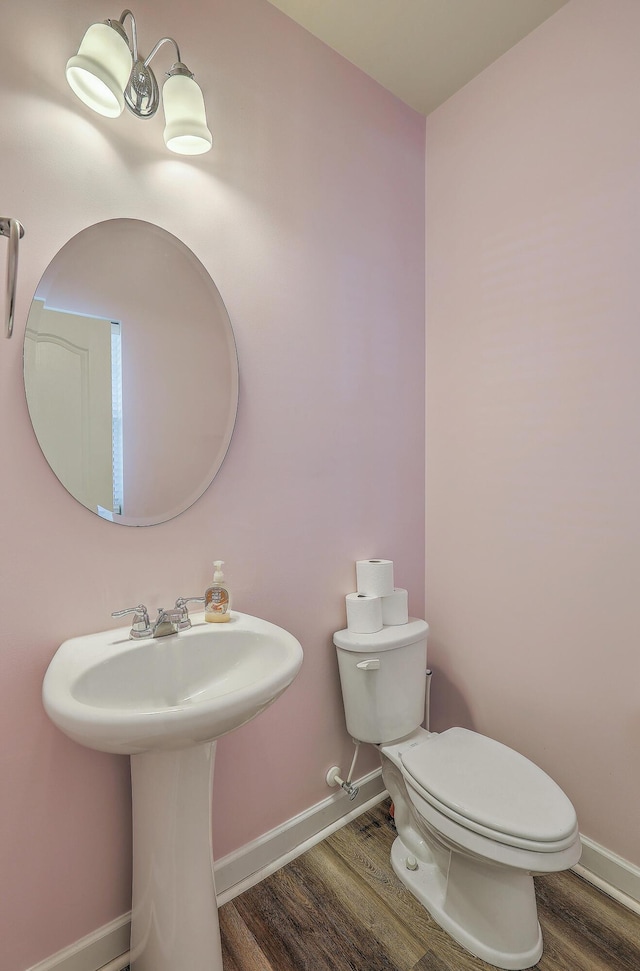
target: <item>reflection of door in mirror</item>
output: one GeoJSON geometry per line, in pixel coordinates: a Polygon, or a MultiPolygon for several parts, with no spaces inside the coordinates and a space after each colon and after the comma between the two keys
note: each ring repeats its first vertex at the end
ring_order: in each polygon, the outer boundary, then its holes
{"type": "Polygon", "coordinates": [[[46,306],[43,300],[36,300],[25,335],[25,361],[29,361],[28,371],[34,386],[27,390],[31,410],[36,417],[39,443],[45,452],[53,456],[57,474],[64,486],[90,508],[110,519],[114,511],[114,494],[117,500],[118,474],[114,483],[114,461],[121,447],[113,435],[114,424],[113,403],[115,383],[117,389],[117,369],[114,375],[111,350],[113,325],[110,320],[85,316],[46,306]],[[66,429],[66,435],[58,433],[61,428],[66,429]]]}

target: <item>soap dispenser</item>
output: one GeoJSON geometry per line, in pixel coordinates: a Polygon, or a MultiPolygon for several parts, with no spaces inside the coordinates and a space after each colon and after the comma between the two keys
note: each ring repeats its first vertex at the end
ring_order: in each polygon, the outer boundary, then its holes
{"type": "Polygon", "coordinates": [[[223,561],[214,561],[214,575],[212,585],[208,587],[205,593],[205,621],[212,623],[221,623],[230,621],[231,617],[229,608],[230,604],[229,594],[223,582],[224,576],[222,571],[223,561]]]}

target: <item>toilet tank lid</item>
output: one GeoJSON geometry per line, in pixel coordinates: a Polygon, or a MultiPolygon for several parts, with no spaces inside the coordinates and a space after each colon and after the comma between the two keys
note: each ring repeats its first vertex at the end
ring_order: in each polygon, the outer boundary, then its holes
{"type": "Polygon", "coordinates": [[[347,629],[336,632],[333,637],[334,644],[341,649],[357,653],[383,652],[403,647],[418,642],[427,636],[428,630],[428,624],[422,619],[410,618],[407,624],[390,626],[386,626],[378,632],[367,634],[353,632],[347,629]]]}

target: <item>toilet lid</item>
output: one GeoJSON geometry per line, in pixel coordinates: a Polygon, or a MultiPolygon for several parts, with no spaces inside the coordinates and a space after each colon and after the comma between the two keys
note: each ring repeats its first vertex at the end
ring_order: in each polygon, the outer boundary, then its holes
{"type": "Polygon", "coordinates": [[[432,795],[445,813],[448,808],[461,817],[498,833],[538,842],[556,842],[568,837],[576,830],[576,817],[573,805],[559,786],[541,769],[530,760],[497,741],[462,728],[452,728],[440,734],[432,734],[421,744],[402,753],[402,762],[408,774],[418,785],[427,799],[432,795]]]}

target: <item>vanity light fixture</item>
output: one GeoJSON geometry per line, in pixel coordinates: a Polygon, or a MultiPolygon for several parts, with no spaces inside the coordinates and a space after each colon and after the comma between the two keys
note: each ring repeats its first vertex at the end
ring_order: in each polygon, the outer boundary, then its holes
{"type": "Polygon", "coordinates": [[[136,117],[149,118],[155,114],[160,102],[158,83],[149,63],[162,45],[169,42],[175,46],[177,59],[169,71],[162,90],[162,98],[165,117],[164,141],[170,150],[179,154],[196,155],[209,151],[212,145],[212,135],[208,128],[203,95],[191,72],[182,61],[177,43],[173,38],[165,37],[157,42],[147,58],[138,53],[136,20],[129,9],[123,11],[119,19],[92,24],[86,32],[77,54],[69,59],[66,68],[67,79],[73,91],[88,107],[107,117],[118,117],[126,106],[136,117]],[[124,22],[128,16],[131,22],[131,41],[124,28],[124,22]]]}

